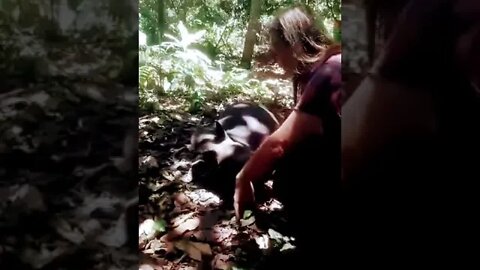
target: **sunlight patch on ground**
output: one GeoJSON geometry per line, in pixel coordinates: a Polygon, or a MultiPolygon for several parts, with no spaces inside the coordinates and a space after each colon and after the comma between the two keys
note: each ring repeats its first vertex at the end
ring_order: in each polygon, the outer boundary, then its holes
{"type": "Polygon", "coordinates": [[[283,209],[283,207],[282,203],[275,199],[273,199],[269,201],[260,206],[259,209],[266,212],[271,212],[278,211],[283,209]]]}
{"type": "Polygon", "coordinates": [[[197,189],[199,190],[190,191],[186,191],[185,193],[192,201],[194,203],[198,205],[204,206],[215,205],[219,205],[221,200],[220,199],[217,195],[204,189],[197,189]]]}

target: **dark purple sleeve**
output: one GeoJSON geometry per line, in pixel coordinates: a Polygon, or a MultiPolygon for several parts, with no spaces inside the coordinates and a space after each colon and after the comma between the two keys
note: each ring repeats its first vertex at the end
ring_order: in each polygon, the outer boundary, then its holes
{"type": "Polygon", "coordinates": [[[319,67],[315,69],[314,73],[305,88],[296,108],[299,111],[318,116],[323,119],[330,117],[336,117],[340,115],[341,106],[340,102],[341,98],[341,61],[339,60],[340,56],[332,56],[335,58],[333,62],[329,60],[319,67]]]}

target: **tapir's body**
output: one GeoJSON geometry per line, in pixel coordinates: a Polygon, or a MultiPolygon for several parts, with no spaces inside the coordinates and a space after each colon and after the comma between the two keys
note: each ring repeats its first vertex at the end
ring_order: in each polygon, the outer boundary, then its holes
{"type": "Polygon", "coordinates": [[[235,176],[241,169],[251,156],[252,152],[256,150],[264,139],[275,131],[278,127],[279,123],[275,116],[265,108],[258,105],[246,103],[239,103],[227,107],[223,112],[221,112],[218,119],[212,127],[198,130],[191,136],[191,149],[195,152],[200,154],[200,158],[196,161],[192,167],[192,173],[193,181],[221,196],[224,201],[228,203],[232,201],[235,184],[235,176]]]}

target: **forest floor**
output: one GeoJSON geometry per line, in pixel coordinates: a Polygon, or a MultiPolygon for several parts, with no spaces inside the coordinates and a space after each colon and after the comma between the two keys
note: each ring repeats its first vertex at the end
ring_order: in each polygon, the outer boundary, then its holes
{"type": "Polygon", "coordinates": [[[133,253],[137,248],[137,243],[131,244],[132,237],[127,234],[127,222],[126,209],[134,207],[138,200],[136,151],[137,147],[137,88],[110,83],[92,82],[64,79],[41,80],[27,84],[21,79],[8,81],[0,86],[0,229],[0,269],[137,269],[138,257],[133,253]]]}
{"type": "MultiPolygon", "coordinates": [[[[142,116],[139,121],[139,127],[140,231],[141,269],[252,269],[269,268],[270,262],[285,252],[294,249],[294,244],[288,235],[283,235],[275,229],[277,225],[285,221],[282,217],[281,203],[273,198],[263,203],[254,214],[250,210],[238,225],[231,206],[222,207],[220,198],[207,190],[201,189],[192,183],[190,168],[195,155],[188,148],[192,132],[200,126],[212,124],[218,111],[227,103],[245,100],[242,96],[217,104],[208,104],[209,109],[198,115],[192,115],[184,111],[181,103],[175,99],[165,99],[162,112],[142,116]]],[[[274,70],[272,66],[254,69],[254,76],[261,80],[276,80],[278,98],[291,98],[291,84],[274,70]]],[[[280,121],[284,120],[290,110],[277,104],[271,103],[266,105],[280,121]]]]}

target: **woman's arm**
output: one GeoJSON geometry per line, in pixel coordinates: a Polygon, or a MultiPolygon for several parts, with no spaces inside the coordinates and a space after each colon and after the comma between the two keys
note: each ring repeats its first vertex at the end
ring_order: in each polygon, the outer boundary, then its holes
{"type": "Polygon", "coordinates": [[[322,130],[321,119],[317,116],[305,113],[295,109],[287,118],[284,122],[273,134],[266,138],[245,165],[237,176],[237,183],[242,184],[241,182],[248,181],[254,182],[257,181],[272,171],[275,162],[291,149],[294,145],[308,136],[315,134],[322,134],[323,128],[322,130]]]}
{"type": "Polygon", "coordinates": [[[333,111],[340,110],[335,105],[332,99],[339,90],[341,83],[341,71],[340,56],[337,55],[332,57],[315,71],[315,73],[310,79],[300,100],[296,107],[280,127],[270,136],[264,141],[237,176],[238,182],[247,181],[256,181],[272,171],[275,161],[291,149],[295,144],[311,135],[323,133],[323,122],[320,116],[327,115],[331,115],[333,111]]]}
{"type": "Polygon", "coordinates": [[[331,65],[326,63],[319,68],[306,87],[296,108],[287,118],[277,130],[265,140],[255,152],[237,176],[236,186],[234,199],[234,203],[237,219],[242,215],[245,204],[253,202],[253,190],[252,183],[259,180],[272,171],[277,160],[286,154],[299,142],[312,135],[316,134],[320,135],[324,134],[325,121],[332,119],[326,117],[338,117],[338,109],[334,101],[335,93],[339,91],[341,74],[340,67],[339,58],[335,57],[331,65]]]}

